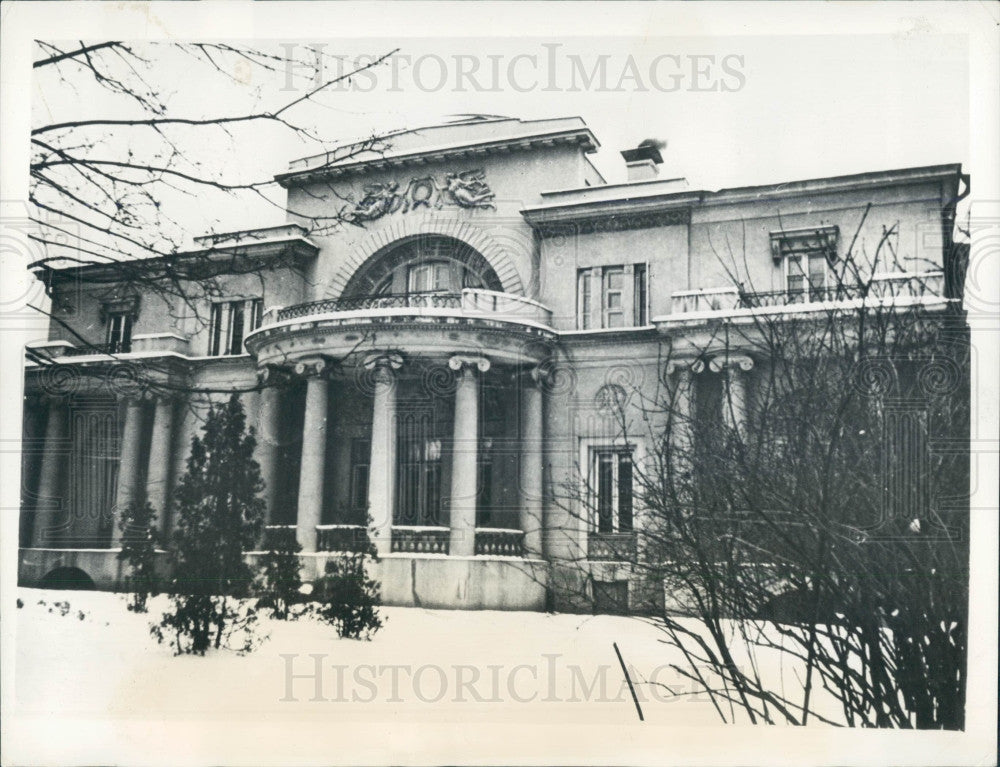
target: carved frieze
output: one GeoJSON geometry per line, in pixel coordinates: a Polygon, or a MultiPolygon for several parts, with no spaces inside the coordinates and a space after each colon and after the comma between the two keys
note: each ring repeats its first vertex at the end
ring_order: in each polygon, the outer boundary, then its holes
{"type": "Polygon", "coordinates": [[[447,205],[470,209],[496,209],[493,200],[495,195],[485,180],[485,172],[481,168],[457,173],[447,173],[442,180],[429,176],[411,179],[403,189],[398,182],[370,184],[364,188],[365,194],[348,212],[348,217],[356,222],[372,221],[397,212],[405,213],[424,207],[428,209],[440,209],[447,205]]]}

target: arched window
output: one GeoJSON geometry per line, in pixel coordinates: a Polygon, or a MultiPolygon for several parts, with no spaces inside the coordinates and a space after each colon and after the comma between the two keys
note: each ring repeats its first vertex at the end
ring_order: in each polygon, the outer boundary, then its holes
{"type": "Polygon", "coordinates": [[[376,295],[402,295],[418,293],[456,293],[465,288],[480,288],[502,291],[502,285],[493,269],[482,255],[466,244],[453,238],[437,235],[424,235],[390,246],[364,266],[351,280],[344,292],[345,296],[376,295]]]}

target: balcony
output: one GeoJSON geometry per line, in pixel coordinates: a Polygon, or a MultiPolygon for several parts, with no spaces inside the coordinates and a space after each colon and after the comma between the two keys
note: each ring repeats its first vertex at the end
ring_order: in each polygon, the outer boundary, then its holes
{"type": "Polygon", "coordinates": [[[321,300],[287,307],[272,307],[264,313],[262,326],[246,338],[247,349],[263,364],[286,365],[300,356],[323,355],[342,357],[360,349],[371,351],[379,349],[384,337],[386,347],[427,355],[450,353],[488,354],[492,357],[523,363],[525,350],[532,340],[553,340],[552,312],[540,303],[523,296],[469,287],[459,292],[436,292],[361,296],[321,300]]]}
{"type": "Polygon", "coordinates": [[[279,309],[269,309],[264,318],[264,324],[284,322],[297,319],[339,314],[362,313],[367,316],[433,316],[457,314],[464,317],[477,317],[527,323],[551,328],[552,312],[542,305],[522,296],[480,289],[465,289],[459,293],[430,292],[399,295],[375,295],[334,299],[326,299],[279,309]]]}
{"type": "Polygon", "coordinates": [[[110,357],[152,357],[164,355],[185,355],[188,351],[188,338],[172,333],[136,334],[128,342],[104,343],[93,344],[82,341],[75,343],[63,340],[31,343],[27,346],[33,353],[51,360],[83,361],[75,358],[92,357],[99,361],[103,360],[107,361],[110,357]]]}
{"type": "Polygon", "coordinates": [[[874,276],[868,284],[842,285],[826,288],[808,288],[802,291],[745,292],[734,286],[718,288],[678,291],[671,295],[671,314],[652,319],[657,325],[696,324],[715,319],[746,317],[763,314],[795,313],[857,308],[862,305],[879,306],[944,305],[944,274],[939,271],[916,273],[889,273],[874,276]]]}

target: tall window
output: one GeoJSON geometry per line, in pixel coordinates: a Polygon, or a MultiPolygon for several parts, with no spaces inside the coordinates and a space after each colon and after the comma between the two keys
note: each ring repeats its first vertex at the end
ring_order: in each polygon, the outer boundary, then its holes
{"type": "Polygon", "coordinates": [[[603,533],[624,532],[631,532],[633,528],[633,454],[631,448],[593,448],[591,452],[591,484],[596,518],[593,524],[596,530],[603,533]]]}
{"type": "Polygon", "coordinates": [[[350,501],[351,509],[355,511],[363,511],[367,509],[368,503],[368,492],[371,443],[369,439],[361,438],[354,438],[351,442],[350,487],[350,501]]]}
{"type": "Polygon", "coordinates": [[[109,354],[126,353],[131,350],[132,318],[132,312],[113,312],[108,315],[107,335],[106,340],[109,354]]]}
{"type": "Polygon", "coordinates": [[[828,279],[828,266],[826,254],[821,253],[788,256],[785,261],[786,265],[786,282],[787,290],[792,301],[803,302],[808,294],[808,301],[821,301],[825,299],[828,279]]]}
{"type": "Polygon", "coordinates": [[[577,325],[578,329],[589,329],[593,327],[592,318],[592,289],[591,285],[592,279],[590,269],[578,270],[578,300],[577,309],[578,321],[577,325]]]}
{"type": "Polygon", "coordinates": [[[262,299],[254,298],[216,303],[212,305],[210,321],[209,356],[221,356],[240,355],[244,353],[243,343],[246,336],[260,325],[262,309],[262,299]]]}
{"type": "Polygon", "coordinates": [[[623,288],[624,288],[625,276],[623,267],[608,267],[604,269],[603,292],[603,318],[602,327],[611,328],[623,327],[625,323],[623,288]]]}
{"type": "Polygon", "coordinates": [[[647,290],[647,271],[646,264],[635,264],[633,267],[633,305],[634,325],[638,327],[644,326],[648,323],[647,312],[647,305],[648,301],[647,290]]]}
{"type": "Polygon", "coordinates": [[[647,324],[648,289],[646,264],[626,264],[582,269],[577,271],[577,329],[638,327],[647,324]]]}
{"type": "Polygon", "coordinates": [[[817,301],[826,300],[831,286],[831,266],[837,258],[839,231],[837,226],[822,226],[799,229],[778,231],[770,233],[772,254],[775,264],[781,263],[784,271],[785,288],[791,302],[817,301]]]}

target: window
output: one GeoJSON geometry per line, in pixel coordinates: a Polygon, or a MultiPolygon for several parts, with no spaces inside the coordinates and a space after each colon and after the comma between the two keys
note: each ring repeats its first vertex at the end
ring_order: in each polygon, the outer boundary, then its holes
{"type": "Polygon", "coordinates": [[[371,443],[369,439],[357,438],[351,440],[350,487],[350,505],[352,510],[366,510],[368,505],[369,465],[370,467],[371,443]]]}
{"type": "Polygon", "coordinates": [[[216,303],[212,305],[210,321],[209,349],[208,354],[212,356],[223,356],[240,355],[244,353],[243,344],[245,337],[259,326],[261,321],[262,299],[252,298],[216,303]]]}
{"type": "Polygon", "coordinates": [[[632,448],[593,448],[591,454],[591,484],[595,513],[594,526],[597,532],[609,533],[633,531],[633,469],[632,448]]]}
{"type": "Polygon", "coordinates": [[[458,286],[455,277],[455,267],[450,261],[428,261],[410,266],[408,270],[408,293],[417,293],[457,290],[458,286]]]}
{"type": "Polygon", "coordinates": [[[830,266],[836,261],[839,233],[839,229],[835,225],[774,232],[770,233],[772,254],[775,263],[782,261],[786,290],[791,302],[820,301],[826,299],[830,288],[830,266]]]}
{"type": "Polygon", "coordinates": [[[827,285],[828,264],[826,255],[821,253],[790,256],[785,259],[786,269],[786,287],[791,301],[800,302],[805,300],[808,292],[808,301],[822,301],[825,297],[827,285]]]}
{"type": "Polygon", "coordinates": [[[578,282],[578,321],[577,325],[578,329],[589,329],[592,327],[591,280],[591,269],[578,270],[577,284],[578,282]]]}
{"type": "Polygon", "coordinates": [[[602,326],[606,328],[615,328],[624,326],[623,287],[624,283],[624,267],[609,267],[604,269],[603,300],[603,321],[602,326]]]}
{"type": "Polygon", "coordinates": [[[638,327],[646,324],[648,317],[647,309],[648,301],[647,268],[645,264],[628,264],[602,267],[596,267],[577,270],[577,329],[638,327]]]}
{"type": "Polygon", "coordinates": [[[132,317],[131,312],[113,312],[108,315],[107,336],[106,340],[108,353],[112,354],[121,353],[128,353],[131,349],[132,317]]]}
{"type": "Polygon", "coordinates": [[[638,327],[646,326],[647,322],[647,269],[645,264],[636,264],[633,268],[633,280],[634,284],[633,291],[634,319],[634,325],[638,327]]]}

